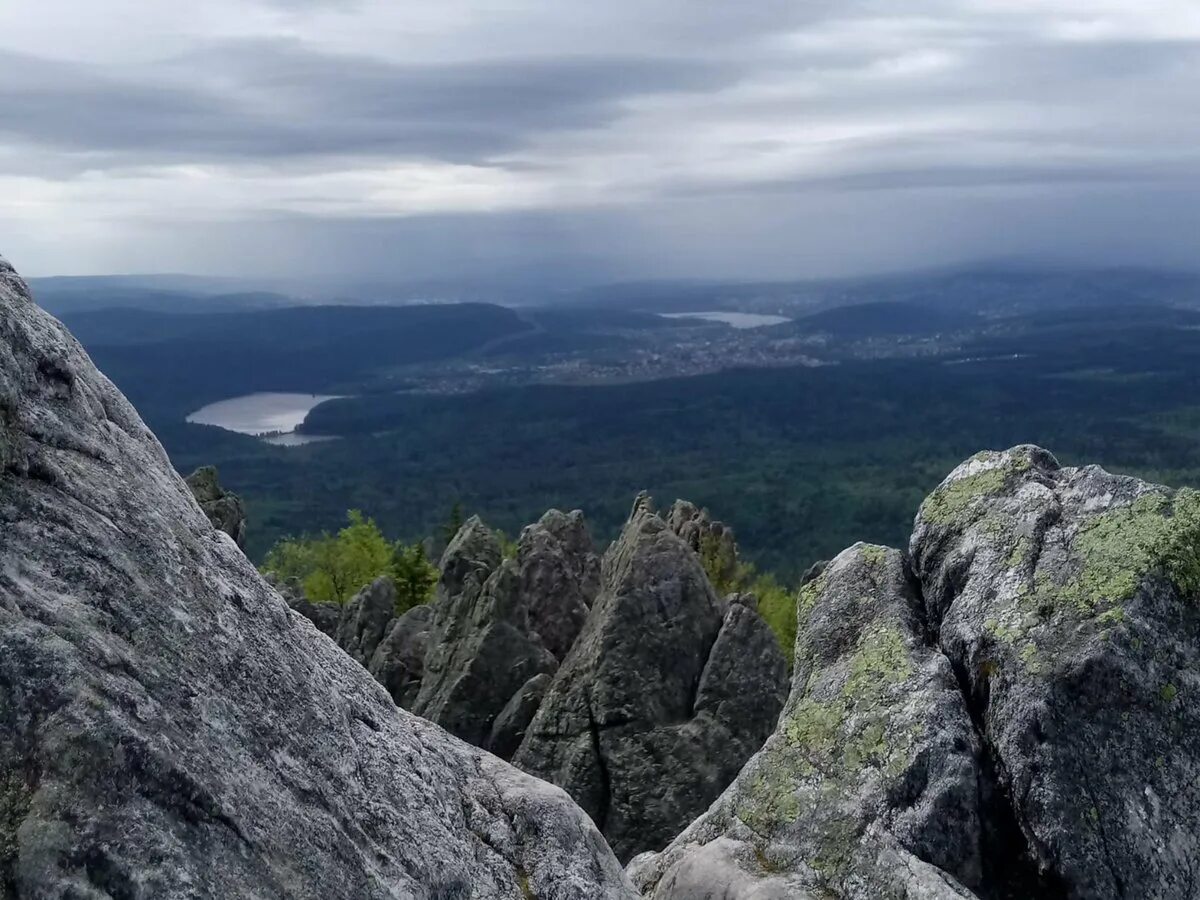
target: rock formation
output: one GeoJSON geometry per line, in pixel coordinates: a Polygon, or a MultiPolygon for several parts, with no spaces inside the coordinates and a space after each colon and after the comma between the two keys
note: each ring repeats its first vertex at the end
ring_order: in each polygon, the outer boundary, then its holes
{"type": "Polygon", "coordinates": [[[395,585],[390,577],[383,576],[361,590],[342,607],[334,637],[336,643],[361,665],[366,666],[387,634],[395,619],[396,597],[395,585]]]}
{"type": "Polygon", "coordinates": [[[59,324],[35,307],[12,268],[0,262],[0,894],[19,897],[292,898],[633,898],[633,892],[598,832],[566,795],[449,736],[440,729],[400,710],[373,679],[271,590],[236,547],[213,528],[132,408],[59,324]]]}
{"type": "Polygon", "coordinates": [[[411,710],[419,691],[424,671],[424,660],[428,649],[429,635],[433,620],[433,609],[426,604],[411,609],[390,623],[386,635],[373,652],[367,665],[369,671],[388,691],[398,706],[411,710]]]}
{"type": "Polygon", "coordinates": [[[436,595],[431,603],[395,617],[395,587],[389,578],[380,578],[340,608],[289,597],[290,606],[313,621],[382,683],[397,703],[443,726],[457,736],[506,758],[517,748],[544,692],[548,679],[575,642],[599,588],[600,563],[581,512],[550,511],[520,534],[513,559],[503,559],[499,539],[477,516],[466,522],[443,553],[436,595]]]}
{"type": "Polygon", "coordinates": [[[1190,489],[1174,491],[1093,467],[1063,468],[1043,449],[1020,447],[1004,453],[982,453],[962,465],[925,501],[918,516],[909,551],[923,588],[926,615],[936,629],[939,645],[956,669],[1027,850],[1065,896],[1170,898],[1200,895],[1200,494],[1190,489]]]}
{"type": "Polygon", "coordinates": [[[802,594],[793,689],[774,734],[718,802],[660,854],[640,857],[631,867],[635,882],[655,898],[699,900],[743,898],[841,897],[867,900],[882,897],[960,898],[943,874],[976,884],[981,870],[976,737],[948,660],[922,642],[914,598],[898,551],[858,544],[838,557],[802,594]]]}
{"type": "Polygon", "coordinates": [[[198,469],[185,479],[195,498],[215,528],[228,534],[233,538],[239,547],[244,547],[246,534],[246,517],[243,503],[237,495],[226,491],[220,486],[217,469],[211,466],[206,466],[198,469]]]}
{"type": "Polygon", "coordinates": [[[750,607],[726,603],[714,592],[695,553],[651,508],[648,498],[640,497],[620,538],[604,557],[602,590],[576,644],[554,678],[513,761],[520,767],[565,788],[592,816],[620,856],[667,843],[682,825],[710,804],[771,731],[786,687],[786,663],[769,628],[750,607]]]}
{"type": "Polygon", "coordinates": [[[424,663],[424,673],[413,711],[441,724],[452,733],[481,747],[486,743],[497,715],[531,677],[557,668],[558,661],[530,628],[526,598],[521,593],[517,561],[502,560],[499,541],[476,516],[467,522],[445,551],[424,663]]]}
{"type": "Polygon", "coordinates": [[[1200,658],[1200,493],[1174,491],[1092,468],[1064,469],[1044,450],[1022,446],[1004,453],[981,453],[957,468],[921,506],[908,553],[859,545],[844,553],[802,591],[795,680],[778,729],[723,796],[661,854],[644,854],[629,866],[634,881],[653,900],[768,900],[787,897],[1032,898],[1036,900],[1192,897],[1200,892],[1200,658]]]}

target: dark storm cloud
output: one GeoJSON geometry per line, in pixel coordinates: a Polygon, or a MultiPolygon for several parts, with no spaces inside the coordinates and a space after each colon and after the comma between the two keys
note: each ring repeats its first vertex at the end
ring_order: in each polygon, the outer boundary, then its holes
{"type": "Polygon", "coordinates": [[[0,4],[0,231],[45,270],[161,268],[244,271],[301,267],[391,273],[543,273],[566,276],[710,275],[736,277],[861,271],[1001,254],[1176,262],[1200,255],[1200,10],[1193,0],[872,0],[615,0],[600,4],[559,0],[210,0],[196,8],[147,0],[39,0],[38,4],[0,4]]]}
{"type": "Polygon", "coordinates": [[[91,67],[0,52],[0,134],[7,139],[91,153],[107,153],[142,163],[174,158],[191,162],[318,156],[411,156],[476,163],[519,148],[538,135],[558,130],[599,128],[619,114],[621,101],[638,95],[712,90],[736,77],[731,65],[678,59],[569,57],[414,65],[318,52],[291,41],[240,41],[211,44],[177,59],[120,77],[91,67]],[[220,75],[205,84],[205,73],[220,75]]]}

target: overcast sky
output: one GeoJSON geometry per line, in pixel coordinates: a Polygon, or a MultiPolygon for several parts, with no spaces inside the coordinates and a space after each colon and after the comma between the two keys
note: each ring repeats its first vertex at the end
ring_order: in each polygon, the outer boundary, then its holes
{"type": "Polygon", "coordinates": [[[0,4],[0,251],[28,274],[184,271],[205,274],[588,279],[682,276],[772,278],[924,267],[978,258],[1026,257],[1097,264],[1134,263],[1200,268],[1200,4],[1195,0],[245,0],[6,0],[0,4]]]}

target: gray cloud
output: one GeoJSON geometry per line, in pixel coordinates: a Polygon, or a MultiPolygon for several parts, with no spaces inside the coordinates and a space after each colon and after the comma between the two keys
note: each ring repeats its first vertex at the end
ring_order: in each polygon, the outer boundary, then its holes
{"type": "Polygon", "coordinates": [[[475,163],[522,147],[534,136],[548,131],[601,127],[619,114],[619,102],[630,95],[713,90],[734,77],[731,65],[672,59],[566,57],[421,65],[408,65],[316,52],[297,43],[265,40],[216,44],[120,78],[90,66],[48,61],[0,51],[0,133],[9,139],[79,151],[120,154],[145,162],[166,157],[191,161],[334,155],[409,155],[475,163]],[[188,84],[205,72],[221,73],[220,87],[188,84]]]}
{"type": "Polygon", "coordinates": [[[557,0],[443,0],[436,4],[398,4],[385,0],[208,0],[203,17],[154,0],[44,0],[0,7],[0,223],[10,256],[28,255],[40,271],[165,268],[241,272],[319,266],[402,277],[466,271],[582,278],[654,275],[785,276],[902,267],[996,253],[1175,262],[1200,254],[1200,233],[1182,201],[1200,195],[1200,14],[1192,0],[1147,0],[1136,8],[1113,0],[999,2],[995,0],[916,0],[900,8],[889,0],[615,0],[602,4],[567,4],[557,0]]]}

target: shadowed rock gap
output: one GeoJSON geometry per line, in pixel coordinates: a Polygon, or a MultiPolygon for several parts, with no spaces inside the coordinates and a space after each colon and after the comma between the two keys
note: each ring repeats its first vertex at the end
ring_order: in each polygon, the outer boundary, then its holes
{"type": "Polygon", "coordinates": [[[1018,822],[1003,767],[986,733],[986,712],[989,701],[986,679],[980,679],[980,690],[973,690],[965,669],[940,643],[940,623],[934,619],[926,602],[920,580],[913,568],[909,553],[904,553],[905,574],[915,598],[914,619],[920,626],[921,636],[928,647],[944,656],[950,665],[981,748],[979,760],[979,805],[982,826],[980,855],[983,866],[981,887],[976,888],[981,900],[1069,900],[1067,887],[1055,873],[1041,868],[1031,850],[1029,838],[1018,822]]]}

